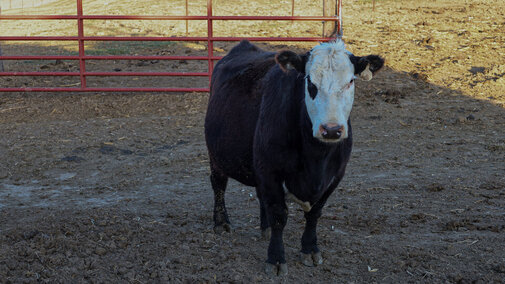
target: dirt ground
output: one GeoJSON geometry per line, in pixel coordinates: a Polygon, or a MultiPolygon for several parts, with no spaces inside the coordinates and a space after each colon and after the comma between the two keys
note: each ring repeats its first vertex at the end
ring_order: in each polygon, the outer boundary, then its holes
{"type": "MultiPolygon", "coordinates": [[[[226,198],[234,233],[215,236],[212,229],[212,193],[202,126],[209,94],[0,94],[0,283],[46,282],[55,283],[107,282],[134,283],[250,282],[381,283],[505,283],[505,4],[501,1],[448,1],[378,1],[375,13],[368,1],[344,1],[345,41],[356,55],[381,54],[387,59],[387,67],[371,82],[357,82],[355,105],[352,114],[355,143],[348,170],[338,190],[329,200],[318,227],[319,241],[325,263],[316,268],[304,267],[298,259],[304,221],[301,208],[289,203],[289,218],[284,237],[289,276],[269,279],[262,272],[268,243],[259,238],[259,206],[253,189],[232,181],[229,185],[226,198]]],[[[181,62],[137,64],[130,62],[116,62],[115,68],[138,70],[164,70],[184,66],[190,69],[207,68],[181,62]]],[[[0,84],[27,84],[26,78],[0,78],[0,84]]],[[[194,80],[181,78],[175,83],[192,86],[194,80]]],[[[97,61],[96,68],[107,70],[113,67],[97,61]]],[[[172,50],[146,50],[153,53],[175,52],[179,46],[172,50]]],[[[53,70],[63,67],[58,63],[44,68],[53,70]]],[[[35,77],[34,82],[44,83],[43,79],[35,77]]]]}

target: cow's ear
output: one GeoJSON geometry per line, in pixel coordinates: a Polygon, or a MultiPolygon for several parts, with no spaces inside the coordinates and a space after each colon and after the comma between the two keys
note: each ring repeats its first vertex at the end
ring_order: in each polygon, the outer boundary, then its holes
{"type": "Polygon", "coordinates": [[[304,73],[305,71],[305,67],[307,60],[307,56],[306,54],[302,55],[296,54],[296,53],[292,51],[284,50],[276,54],[275,59],[277,63],[284,72],[288,72],[288,71],[293,69],[297,71],[297,72],[304,73]]]}
{"type": "Polygon", "coordinates": [[[384,59],[377,55],[370,55],[363,57],[357,57],[351,54],[350,59],[355,69],[354,73],[359,75],[360,78],[367,81],[371,80],[374,74],[382,68],[384,64],[384,59]]]}

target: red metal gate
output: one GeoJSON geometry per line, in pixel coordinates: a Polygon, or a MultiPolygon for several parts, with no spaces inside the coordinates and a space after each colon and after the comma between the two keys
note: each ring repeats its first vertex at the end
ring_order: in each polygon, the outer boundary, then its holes
{"type": "Polygon", "coordinates": [[[306,41],[330,41],[331,37],[217,37],[213,36],[213,21],[242,20],[287,21],[311,21],[336,22],[336,34],[341,37],[341,0],[337,0],[336,16],[218,16],[213,16],[212,0],[207,0],[207,16],[169,16],[113,15],[84,15],[83,10],[83,0],[77,0],[77,15],[0,15],[0,20],[77,20],[77,36],[0,36],[0,42],[5,41],[78,41],[78,55],[26,56],[0,56],[0,61],[5,60],[74,60],[79,62],[79,72],[0,72],[0,76],[76,76],[80,78],[80,87],[37,87],[5,88],[0,85],[0,92],[208,92],[210,88],[157,88],[135,87],[131,88],[101,87],[87,87],[85,78],[93,76],[206,76],[210,79],[212,73],[214,61],[222,58],[213,54],[213,43],[220,41],[238,41],[245,39],[252,41],[283,41],[287,42],[306,41]],[[122,37],[100,36],[84,36],[84,20],[184,20],[188,21],[201,20],[207,21],[207,37],[122,37]],[[128,55],[118,56],[110,55],[104,56],[86,55],[84,41],[198,41],[207,42],[208,56],[148,56],[128,55]],[[206,60],[208,64],[208,72],[87,72],[85,62],[88,60],[206,60]]]}

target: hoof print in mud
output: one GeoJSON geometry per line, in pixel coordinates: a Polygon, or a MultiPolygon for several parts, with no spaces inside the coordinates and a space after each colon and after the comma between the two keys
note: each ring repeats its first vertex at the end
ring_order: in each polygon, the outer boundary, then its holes
{"type": "Polygon", "coordinates": [[[301,253],[301,262],[306,266],[312,267],[315,266],[322,265],[323,263],[323,259],[320,251],[316,253],[308,253],[310,254],[301,253]]]}
{"type": "Polygon", "coordinates": [[[288,274],[288,270],[287,265],[286,263],[275,264],[267,263],[269,262],[265,263],[265,270],[264,268],[265,273],[269,276],[285,276],[288,274]]]}
{"type": "Polygon", "coordinates": [[[214,226],[214,228],[213,229],[216,234],[221,234],[225,232],[231,233],[232,231],[231,225],[227,223],[225,223],[223,224],[214,226]]]}

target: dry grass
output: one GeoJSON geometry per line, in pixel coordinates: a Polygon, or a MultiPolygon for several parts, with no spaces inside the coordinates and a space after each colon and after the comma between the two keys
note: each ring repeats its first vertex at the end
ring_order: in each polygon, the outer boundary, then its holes
{"type": "Polygon", "coordinates": [[[397,1],[388,2],[378,1],[375,13],[371,11],[370,5],[364,6],[356,1],[346,2],[344,18],[344,33],[352,51],[361,54],[377,53],[386,56],[387,65],[397,70],[410,73],[413,77],[460,92],[472,97],[491,101],[505,107],[505,51],[505,3],[501,0],[478,0],[464,1],[438,0],[436,1],[397,1]],[[484,69],[482,73],[469,71],[475,67],[484,69]]]}
{"type": "Polygon", "coordinates": [[[13,9],[23,9],[36,7],[52,2],[57,1],[55,0],[0,0],[0,7],[1,7],[3,11],[13,9]]]}

